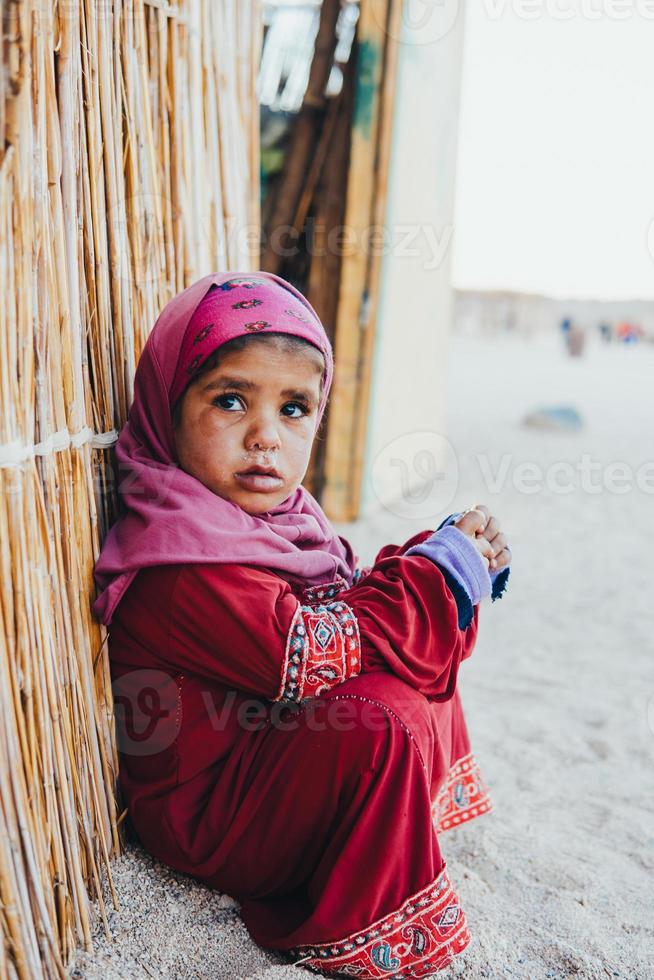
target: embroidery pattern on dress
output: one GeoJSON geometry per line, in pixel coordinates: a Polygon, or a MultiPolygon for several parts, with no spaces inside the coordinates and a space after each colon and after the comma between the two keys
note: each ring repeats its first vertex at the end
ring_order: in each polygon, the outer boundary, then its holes
{"type": "Polygon", "coordinates": [[[448,965],[469,944],[470,936],[465,915],[444,866],[436,879],[430,885],[411,896],[399,908],[373,923],[365,929],[336,942],[296,947],[289,951],[294,957],[301,956],[301,960],[293,962],[318,969],[322,972],[354,976],[368,980],[402,980],[414,977],[426,977],[448,965]]]}
{"type": "Polygon", "coordinates": [[[458,760],[450,770],[445,783],[432,804],[432,821],[437,832],[441,832],[459,824],[468,822],[478,816],[491,811],[493,807],[487,787],[482,777],[479,765],[473,754],[471,753],[458,760]]]}
{"type": "Polygon", "coordinates": [[[324,599],[328,599],[332,598],[348,586],[347,582],[342,576],[338,575],[333,582],[317,586],[307,586],[301,590],[302,597],[308,604],[320,602],[324,599]]]}
{"type": "Polygon", "coordinates": [[[362,578],[368,574],[372,569],[373,566],[360,567],[359,565],[356,569],[353,575],[353,585],[357,584],[360,580],[362,578]]]}
{"type": "MultiPolygon", "coordinates": [[[[293,619],[288,636],[280,690],[275,700],[287,700],[298,701],[316,696],[358,674],[361,668],[361,646],[357,620],[351,608],[345,602],[335,601],[325,604],[300,604],[293,619]]],[[[337,582],[329,586],[313,587],[310,591],[318,597],[330,598],[344,587],[337,582]]]]}

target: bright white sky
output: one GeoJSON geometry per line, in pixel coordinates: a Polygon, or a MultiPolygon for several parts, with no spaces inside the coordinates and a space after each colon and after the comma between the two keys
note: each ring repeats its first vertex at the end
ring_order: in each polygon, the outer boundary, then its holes
{"type": "Polygon", "coordinates": [[[654,298],[654,215],[654,2],[648,0],[529,0],[468,0],[453,259],[454,282],[458,288],[512,288],[557,296],[601,299],[654,298]],[[565,20],[551,14],[557,10],[575,10],[574,17],[565,20]],[[535,11],[539,15],[531,21],[516,12],[535,11]],[[591,20],[582,11],[601,12],[600,19],[591,20]],[[627,20],[616,19],[615,11],[628,12],[627,20]]]}

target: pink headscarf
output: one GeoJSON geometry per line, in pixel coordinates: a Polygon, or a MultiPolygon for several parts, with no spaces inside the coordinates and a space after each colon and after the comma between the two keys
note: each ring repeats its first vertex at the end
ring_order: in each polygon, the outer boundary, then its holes
{"type": "Polygon", "coordinates": [[[126,511],[108,531],[93,573],[99,592],[92,611],[108,626],[118,603],[140,568],[162,564],[235,562],[268,567],[286,578],[312,585],[324,584],[342,576],[350,586],[357,559],[348,541],[336,534],[316,499],[302,485],[276,507],[260,515],[250,515],[237,504],[215,494],[201,482],[181,469],[175,455],[172,416],[173,405],[206,357],[233,337],[268,329],[307,339],[322,351],[326,364],[323,394],[318,408],[317,425],[324,412],[334,372],[331,344],[313,307],[292,284],[269,272],[209,274],[173,298],[163,309],[141,353],[134,379],[134,398],[115,448],[120,475],[119,492],[126,511]]]}

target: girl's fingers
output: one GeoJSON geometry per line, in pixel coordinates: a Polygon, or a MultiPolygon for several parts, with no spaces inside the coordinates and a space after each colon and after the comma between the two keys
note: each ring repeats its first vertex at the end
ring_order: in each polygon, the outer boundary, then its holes
{"type": "Polygon", "coordinates": [[[493,516],[491,516],[488,521],[486,526],[483,532],[485,536],[491,543],[500,531],[500,525],[498,520],[493,516]]]}
{"type": "Polygon", "coordinates": [[[489,509],[480,504],[478,507],[468,509],[454,524],[461,531],[468,536],[472,536],[484,529],[487,523],[489,515],[489,509]]]}
{"type": "Polygon", "coordinates": [[[485,505],[481,504],[475,504],[473,508],[469,508],[470,512],[477,512],[483,515],[485,519],[484,522],[484,527],[490,518],[490,512],[489,508],[485,505]]]}
{"type": "Polygon", "coordinates": [[[506,537],[503,532],[499,532],[493,537],[489,539],[494,551],[496,557],[507,545],[507,541],[506,537]]]}
{"type": "Polygon", "coordinates": [[[484,505],[480,504],[465,511],[459,519],[453,525],[471,538],[480,554],[484,560],[490,572],[495,572],[509,565],[511,560],[511,554],[505,534],[501,531],[498,519],[490,515],[490,510],[484,505]]]}
{"type": "Polygon", "coordinates": [[[479,504],[465,512],[453,525],[465,534],[471,537],[490,571],[494,572],[510,564],[511,555],[505,534],[500,530],[500,524],[497,518],[491,515],[487,506],[479,504]]]}
{"type": "Polygon", "coordinates": [[[475,545],[482,556],[489,564],[495,555],[491,544],[482,536],[473,539],[475,545]]]}
{"type": "Polygon", "coordinates": [[[497,554],[493,560],[495,564],[491,564],[491,570],[496,571],[509,565],[511,561],[511,553],[508,548],[504,548],[499,554],[497,554]]]}

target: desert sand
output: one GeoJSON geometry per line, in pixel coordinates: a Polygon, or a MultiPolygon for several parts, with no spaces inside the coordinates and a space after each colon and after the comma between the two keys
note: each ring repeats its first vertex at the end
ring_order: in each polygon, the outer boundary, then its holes
{"type": "MultiPolygon", "coordinates": [[[[399,543],[423,527],[435,527],[447,513],[483,502],[500,518],[514,553],[510,586],[501,601],[481,604],[479,637],[473,656],[460,668],[460,687],[472,743],[495,804],[492,812],[442,835],[440,845],[467,915],[473,940],[441,978],[614,978],[637,980],[654,977],[654,467],[640,473],[641,488],[636,483],[639,466],[654,458],[654,345],[618,347],[590,343],[583,358],[568,358],[556,333],[546,338],[456,336],[451,341],[448,436],[461,468],[454,498],[429,520],[412,521],[384,509],[363,521],[335,527],[352,541],[364,565],[386,541],[399,543]],[[520,419],[539,405],[574,404],[585,425],[577,432],[542,431],[523,426],[520,419]],[[590,483],[571,478],[585,453],[596,466],[590,483]],[[544,479],[527,481],[520,463],[539,463],[544,479]],[[503,486],[488,485],[505,453],[503,486]],[[621,484],[608,464],[626,463],[621,484]],[[561,492],[555,484],[567,478],[571,489],[561,492]]],[[[112,940],[106,939],[99,919],[94,932],[94,953],[81,952],[69,972],[70,977],[112,980],[131,978],[211,978],[215,980],[286,980],[317,975],[256,947],[238,917],[238,903],[160,865],[136,846],[112,865],[121,910],[109,912],[112,940]]],[[[411,385],[399,383],[393,397],[410,397],[411,385]]]]}

